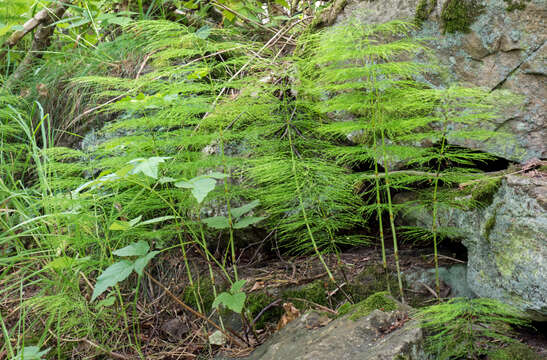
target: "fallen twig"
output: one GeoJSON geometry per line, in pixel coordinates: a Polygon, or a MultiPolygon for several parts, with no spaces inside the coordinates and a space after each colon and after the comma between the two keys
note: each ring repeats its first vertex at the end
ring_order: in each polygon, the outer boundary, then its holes
{"type": "Polygon", "coordinates": [[[240,346],[246,347],[246,343],[245,345],[242,338],[240,342],[240,340],[235,338],[206,316],[195,310],[183,302],[176,296],[166,287],[157,280],[149,273],[146,270],[145,273],[154,283],[160,287],[176,302],[182,307],[193,314],[206,321],[222,333],[229,339],[234,343],[240,346]]]}

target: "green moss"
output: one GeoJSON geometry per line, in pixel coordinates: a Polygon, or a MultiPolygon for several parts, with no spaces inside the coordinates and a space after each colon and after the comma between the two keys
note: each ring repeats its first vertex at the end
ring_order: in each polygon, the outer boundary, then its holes
{"type": "Polygon", "coordinates": [[[511,12],[515,10],[524,10],[526,7],[526,3],[530,1],[531,0],[503,0],[507,5],[506,10],[509,12],[511,12]]]}
{"type": "Polygon", "coordinates": [[[499,349],[488,355],[489,360],[540,360],[539,356],[530,349],[527,345],[520,343],[516,343],[510,345],[503,349],[499,349]]]}
{"type": "MultiPolygon", "coordinates": [[[[247,310],[249,311],[253,319],[264,309],[276,299],[265,293],[252,293],[247,296],[246,305],[247,310]]],[[[281,306],[273,306],[265,311],[257,320],[255,324],[256,329],[263,329],[266,323],[270,323],[277,322],[281,317],[283,313],[283,310],[281,306]]]]}
{"type": "Polygon", "coordinates": [[[397,309],[397,305],[394,300],[388,297],[389,293],[387,292],[379,292],[370,296],[366,299],[352,306],[346,313],[351,312],[350,319],[353,320],[357,320],[369,314],[374,310],[378,309],[384,311],[392,311],[397,309]]]}
{"type": "Polygon", "coordinates": [[[448,0],[443,6],[441,13],[441,19],[443,27],[443,33],[450,33],[461,32],[466,33],[470,31],[470,25],[472,25],[484,9],[484,7],[479,0],[448,0]]]}
{"type": "Polygon", "coordinates": [[[492,230],[496,224],[496,219],[497,213],[495,210],[492,215],[488,219],[485,224],[484,227],[484,236],[488,241],[492,230]]]}
{"type": "Polygon", "coordinates": [[[489,205],[492,203],[494,196],[498,190],[501,185],[501,177],[496,177],[494,178],[489,178],[482,180],[475,185],[471,190],[472,200],[483,205],[489,205]]]}
{"type": "Polygon", "coordinates": [[[415,22],[417,26],[421,26],[424,21],[426,21],[431,13],[435,8],[437,4],[437,0],[420,0],[417,6],[416,11],[415,18],[415,22]]]}
{"type": "Polygon", "coordinates": [[[292,302],[299,310],[305,310],[310,307],[310,303],[302,301],[292,300],[290,299],[298,298],[306,300],[313,303],[325,306],[328,306],[327,293],[328,290],[334,290],[327,284],[323,280],[318,280],[306,285],[299,288],[285,290],[282,294],[282,298],[292,302]]]}

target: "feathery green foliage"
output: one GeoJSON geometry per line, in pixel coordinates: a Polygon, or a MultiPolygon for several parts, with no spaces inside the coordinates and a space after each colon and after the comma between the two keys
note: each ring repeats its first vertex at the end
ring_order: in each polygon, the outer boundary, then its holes
{"type": "Polygon", "coordinates": [[[430,335],[427,339],[426,345],[428,350],[436,359],[443,360],[462,357],[478,359],[480,355],[488,354],[494,350],[493,342],[510,343],[518,342],[510,336],[512,332],[510,325],[516,325],[521,326],[526,325],[530,322],[525,319],[524,315],[514,308],[493,299],[482,298],[469,300],[460,298],[456,298],[444,303],[424,308],[418,311],[416,318],[420,320],[421,325],[430,335]]]}
{"type": "MultiPolygon", "coordinates": [[[[449,145],[448,140],[477,139],[501,135],[480,129],[479,125],[495,117],[495,103],[510,102],[514,99],[502,92],[490,93],[484,90],[453,85],[447,88],[437,88],[425,81],[425,75],[439,70],[428,59],[428,50],[420,40],[407,37],[413,26],[403,22],[391,22],[386,24],[370,26],[357,24],[332,30],[319,35],[313,58],[306,73],[313,76],[303,80],[307,95],[315,102],[317,111],[331,117],[340,117],[345,120],[320,125],[317,131],[332,138],[332,146],[326,151],[337,163],[350,167],[363,164],[375,170],[359,174],[364,197],[368,199],[362,211],[370,217],[375,214],[382,228],[382,214],[388,212],[397,266],[397,246],[394,218],[397,212],[409,207],[412,203],[392,204],[391,192],[412,189],[419,185],[433,183],[433,191],[428,190],[429,197],[422,200],[433,208],[433,240],[436,254],[437,234],[437,209],[443,202],[441,187],[448,188],[476,177],[475,165],[491,158],[488,154],[474,152],[449,145]],[[412,60],[420,55],[424,62],[412,60]],[[383,167],[383,174],[379,174],[379,167],[383,167]]],[[[383,228],[380,233],[383,248],[383,228]]]]}
{"type": "MultiPolygon", "coordinates": [[[[388,223],[393,240],[401,294],[402,287],[397,250],[395,216],[413,206],[426,206],[435,213],[440,206],[455,202],[451,190],[465,181],[486,189],[469,202],[486,201],[492,186],[482,181],[474,166],[489,157],[449,145],[454,138],[485,139],[493,134],[475,127],[495,116],[492,105],[497,94],[462,87],[436,88],[424,76],[437,71],[422,40],[409,38],[414,26],[401,21],[381,25],[340,27],[302,39],[299,57],[285,56],[249,39],[259,39],[253,33],[206,25],[194,27],[167,20],[113,20],[124,24],[108,23],[113,18],[96,13],[96,2],[78,2],[92,7],[86,16],[81,7],[72,9],[48,54],[16,86],[22,96],[0,95],[0,204],[9,216],[0,216],[0,246],[10,255],[0,260],[6,269],[1,280],[8,285],[0,294],[5,299],[36,285],[40,290],[32,300],[20,301],[20,308],[37,316],[29,325],[22,321],[5,337],[39,337],[38,348],[49,346],[51,332],[70,338],[84,338],[101,343],[119,331],[118,322],[127,329],[127,337],[119,337],[119,348],[139,348],[136,302],[141,292],[142,259],[117,261],[114,256],[137,240],[159,250],[181,251],[189,285],[183,299],[206,315],[220,290],[215,267],[231,283],[238,280],[235,245],[242,227],[253,223],[270,233],[282,249],[295,253],[317,253],[333,279],[321,253],[338,251],[340,246],[367,244],[370,228],[379,223],[384,269],[387,275],[384,224],[388,223]],[[188,259],[190,245],[204,256],[209,274],[207,294],[200,294],[200,273],[194,273],[188,259]],[[432,185],[416,201],[399,204],[391,200],[392,194],[432,185]],[[211,243],[227,235],[222,230],[230,231],[224,255],[213,254],[211,243]],[[138,273],[131,303],[126,303],[124,277],[133,282],[132,268],[138,273]],[[125,262],[125,273],[113,275],[112,266],[125,262]],[[18,275],[34,279],[20,286],[18,275]],[[254,212],[252,217],[241,218],[244,209],[254,212]]],[[[150,19],[164,10],[155,0],[132,2],[133,18],[150,19]]],[[[434,221],[429,236],[436,243],[437,234],[443,232],[434,221]]],[[[58,345],[56,356],[61,358],[70,351],[58,345]]],[[[111,9],[115,2],[106,0],[100,5],[111,9]]],[[[232,294],[245,299],[239,289],[232,294]]]]}

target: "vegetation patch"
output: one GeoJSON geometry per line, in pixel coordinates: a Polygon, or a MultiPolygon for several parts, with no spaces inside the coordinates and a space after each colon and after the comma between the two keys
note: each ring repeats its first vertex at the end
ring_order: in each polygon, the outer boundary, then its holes
{"type": "Polygon", "coordinates": [[[267,310],[262,313],[257,319],[257,317],[265,308],[275,301],[275,298],[265,293],[252,293],[247,296],[247,301],[246,306],[247,310],[251,315],[252,319],[256,319],[254,325],[256,329],[260,329],[264,328],[267,323],[271,323],[276,322],[280,319],[283,313],[283,308],[278,305],[272,306],[267,310]]]}
{"type": "Polygon", "coordinates": [[[437,0],[420,0],[417,6],[416,11],[415,18],[415,22],[417,26],[421,26],[429,17],[430,15],[434,10],[437,5],[437,0]]]}
{"type": "Polygon", "coordinates": [[[506,10],[509,12],[511,12],[515,10],[523,10],[525,9],[528,2],[530,2],[530,0],[503,0],[507,5],[506,10]]]}
{"type": "Polygon", "coordinates": [[[512,331],[508,324],[520,326],[529,324],[522,313],[515,308],[493,299],[482,298],[478,299],[470,299],[456,298],[447,302],[420,309],[415,318],[421,321],[421,325],[429,335],[426,339],[426,349],[435,359],[444,360],[469,357],[479,358],[479,356],[488,355],[498,349],[496,344],[512,344],[517,342],[512,336],[512,331]]]}
{"type": "Polygon", "coordinates": [[[506,348],[499,349],[489,354],[489,360],[540,360],[540,357],[528,346],[524,344],[520,343],[509,344],[506,348]]]}
{"type": "Polygon", "coordinates": [[[477,182],[477,184],[473,186],[471,190],[472,200],[482,206],[487,206],[491,204],[495,195],[500,187],[502,183],[502,178],[498,176],[499,177],[488,178],[484,178],[477,182]]]}
{"type": "Polygon", "coordinates": [[[344,315],[350,313],[349,318],[354,321],[359,319],[370,314],[374,310],[378,309],[386,312],[396,310],[397,306],[396,302],[390,298],[389,292],[379,292],[370,296],[366,299],[360,302],[348,307],[341,308],[339,311],[339,315],[344,315]]]}
{"type": "Polygon", "coordinates": [[[300,288],[284,290],[282,294],[282,298],[292,302],[300,310],[308,309],[314,304],[318,304],[324,306],[328,306],[327,291],[332,289],[333,284],[329,285],[323,280],[317,280],[300,288]],[[302,299],[307,301],[300,301],[294,299],[302,299]]]}
{"type": "Polygon", "coordinates": [[[484,8],[480,0],[448,0],[443,6],[441,13],[441,18],[443,30],[443,33],[451,33],[460,32],[467,33],[470,31],[470,27],[483,12],[484,8]]]}

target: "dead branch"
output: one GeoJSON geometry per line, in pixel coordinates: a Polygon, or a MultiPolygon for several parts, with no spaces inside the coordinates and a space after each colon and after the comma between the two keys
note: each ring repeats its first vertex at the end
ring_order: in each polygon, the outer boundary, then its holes
{"type": "MultiPolygon", "coordinates": [[[[52,26],[55,22],[62,18],[66,11],[70,2],[58,3],[57,8],[51,9],[47,8],[40,11],[37,15],[42,13],[39,18],[35,17],[25,24],[33,21],[29,24],[28,31],[20,36],[19,39],[29,32],[36,28],[33,41],[30,49],[22,61],[6,83],[5,86],[9,88],[22,77],[24,73],[28,70],[34,61],[42,57],[44,52],[49,46],[51,42],[51,37],[55,31],[55,26],[52,26]],[[37,20],[36,25],[34,20],[37,20]]],[[[0,60],[4,57],[0,56],[0,60]]]]}
{"type": "MultiPolygon", "coordinates": [[[[17,44],[25,35],[32,31],[42,23],[48,19],[51,15],[56,13],[56,9],[45,8],[36,13],[33,17],[23,24],[23,29],[15,31],[2,46],[3,49],[0,53],[0,61],[5,57],[9,50],[11,48],[17,44]]],[[[60,7],[65,5],[59,5],[60,7]]]]}

